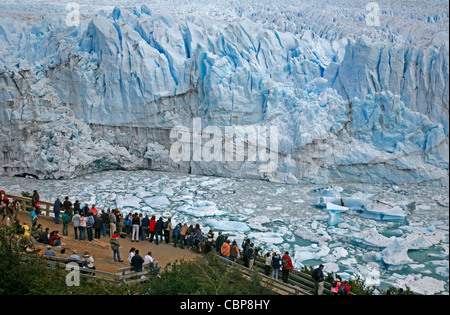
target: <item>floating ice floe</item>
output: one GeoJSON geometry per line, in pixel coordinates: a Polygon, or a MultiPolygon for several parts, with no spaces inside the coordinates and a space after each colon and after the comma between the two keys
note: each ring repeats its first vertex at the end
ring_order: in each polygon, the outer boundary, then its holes
{"type": "MultiPolygon", "coordinates": [[[[404,222],[406,218],[405,210],[399,206],[394,206],[378,201],[364,199],[340,197],[339,198],[322,196],[317,198],[313,202],[314,206],[322,208],[329,211],[330,216],[328,221],[329,225],[337,225],[342,222],[339,213],[344,212],[354,215],[357,215],[367,219],[370,219],[379,221],[404,222]]],[[[406,209],[409,205],[405,205],[406,209]]]]}
{"type": "Polygon", "coordinates": [[[311,244],[310,246],[301,246],[295,245],[294,248],[294,259],[297,261],[302,262],[307,260],[318,259],[319,259],[329,254],[330,250],[330,248],[324,245],[311,244]]]}
{"type": "Polygon", "coordinates": [[[336,225],[342,222],[342,220],[340,217],[340,213],[345,212],[346,212],[350,209],[349,208],[336,205],[337,204],[330,203],[326,203],[325,207],[329,212],[329,216],[328,223],[331,227],[332,226],[336,225]]]}
{"type": "Polygon", "coordinates": [[[391,244],[395,240],[394,236],[388,238],[378,233],[378,232],[374,226],[373,228],[364,230],[358,233],[353,234],[350,238],[350,242],[358,246],[369,249],[376,250],[381,250],[385,248],[391,244]]]}
{"type": "Polygon", "coordinates": [[[231,231],[246,232],[250,231],[250,227],[246,224],[242,222],[234,221],[221,220],[213,219],[212,218],[205,221],[205,225],[210,226],[214,230],[231,231]]]}
{"type": "Polygon", "coordinates": [[[247,236],[251,239],[254,239],[258,241],[259,244],[259,242],[269,244],[279,244],[284,243],[284,241],[283,234],[271,232],[252,232],[247,236]]]}
{"type": "Polygon", "coordinates": [[[294,235],[298,236],[305,240],[307,240],[313,242],[318,242],[320,245],[325,244],[330,241],[331,241],[331,237],[327,232],[326,230],[322,229],[317,229],[317,228],[313,231],[310,229],[303,227],[299,227],[298,226],[294,232],[294,235]]]}
{"type": "Polygon", "coordinates": [[[165,207],[170,205],[170,202],[166,196],[154,196],[156,197],[151,197],[144,199],[144,201],[148,206],[156,208],[161,207],[165,207]]]}
{"type": "Polygon", "coordinates": [[[253,217],[247,220],[248,226],[249,226],[253,229],[258,230],[264,232],[268,231],[268,228],[261,225],[264,224],[272,222],[270,220],[267,216],[255,216],[257,217],[253,217]]]}
{"type": "Polygon", "coordinates": [[[140,205],[141,199],[138,198],[130,195],[126,195],[123,197],[119,197],[115,200],[116,206],[116,207],[120,209],[125,208],[132,208],[139,209],[140,207],[140,205]]]}
{"type": "Polygon", "coordinates": [[[428,295],[433,295],[445,291],[445,286],[446,282],[428,276],[424,276],[420,274],[410,274],[406,276],[395,274],[390,278],[395,280],[395,286],[405,289],[410,288],[414,292],[419,294],[428,295]]]}
{"type": "Polygon", "coordinates": [[[407,255],[408,251],[408,247],[404,239],[400,238],[396,238],[395,240],[380,253],[380,258],[383,263],[388,270],[400,270],[408,266],[408,264],[412,264],[413,260],[407,255]]]}
{"type": "Polygon", "coordinates": [[[179,208],[178,207],[178,211],[192,216],[198,217],[219,216],[224,215],[227,213],[225,211],[219,210],[216,204],[212,202],[208,201],[203,201],[199,200],[192,203],[189,203],[184,205],[179,208]]]}

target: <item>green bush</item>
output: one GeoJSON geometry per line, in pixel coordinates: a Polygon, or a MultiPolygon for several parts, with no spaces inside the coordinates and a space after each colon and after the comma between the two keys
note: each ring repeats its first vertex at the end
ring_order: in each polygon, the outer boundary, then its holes
{"type": "Polygon", "coordinates": [[[66,283],[67,270],[61,265],[57,265],[53,268],[49,268],[47,262],[44,258],[36,257],[22,253],[20,238],[13,229],[6,226],[0,225],[0,295],[83,295],[122,294],[140,294],[138,285],[118,285],[102,280],[94,280],[80,279],[80,286],[68,286],[66,283]]]}
{"type": "Polygon", "coordinates": [[[157,295],[255,295],[267,295],[274,294],[273,291],[262,285],[260,277],[256,274],[250,278],[246,278],[238,271],[232,268],[227,268],[219,258],[212,254],[199,257],[192,261],[182,261],[169,265],[167,269],[160,274],[151,278],[147,289],[146,294],[157,295]]]}

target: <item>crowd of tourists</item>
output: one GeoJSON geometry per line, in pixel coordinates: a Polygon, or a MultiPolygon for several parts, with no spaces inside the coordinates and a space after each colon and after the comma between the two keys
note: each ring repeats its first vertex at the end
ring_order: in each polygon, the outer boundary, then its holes
{"type": "MultiPolygon", "coordinates": [[[[71,222],[75,239],[90,241],[104,237],[109,237],[109,243],[113,252],[113,258],[115,262],[123,262],[120,255],[120,239],[131,237],[131,242],[147,241],[158,245],[162,242],[178,247],[191,249],[199,253],[208,253],[213,251],[227,260],[234,262],[242,256],[244,266],[254,270],[256,258],[259,254],[260,249],[249,239],[245,239],[239,247],[236,240],[231,241],[228,236],[220,231],[216,234],[211,228],[205,234],[199,224],[178,223],[174,225],[170,217],[166,219],[141,213],[129,213],[123,214],[117,209],[98,210],[95,205],[81,205],[78,200],[73,203],[65,196],[63,203],[59,198],[53,203],[54,224],[62,224],[62,236],[58,230],[52,231],[38,223],[40,211],[40,199],[37,190],[33,192],[30,216],[31,228],[26,221],[21,223],[17,220],[17,214],[20,209],[20,204],[16,201],[10,202],[2,190],[0,196],[3,219],[7,221],[7,225],[13,223],[17,232],[22,235],[21,243],[29,252],[32,248],[40,255],[55,256],[54,247],[61,247],[61,238],[69,234],[69,224],[71,222]],[[43,250],[42,246],[35,248],[30,240],[31,236],[47,247],[47,251],[43,250]]],[[[264,274],[278,281],[281,269],[281,280],[289,284],[289,275],[294,268],[289,252],[285,251],[282,255],[276,252],[264,254],[264,274]]],[[[149,251],[143,258],[136,247],[132,247],[128,254],[128,261],[134,271],[141,272],[144,264],[157,263],[149,251]]],[[[65,249],[61,248],[61,254],[74,261],[82,261],[85,268],[95,269],[93,256],[87,250],[81,258],[75,249],[70,255],[65,253],[65,249]]],[[[311,273],[316,285],[315,294],[323,294],[324,287],[323,264],[311,273]]],[[[336,279],[331,291],[337,294],[349,295],[350,286],[340,279],[336,279]]]]}

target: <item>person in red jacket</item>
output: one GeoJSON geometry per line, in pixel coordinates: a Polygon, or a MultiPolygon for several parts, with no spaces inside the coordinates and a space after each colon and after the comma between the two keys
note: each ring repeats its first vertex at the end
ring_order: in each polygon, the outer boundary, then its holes
{"type": "Polygon", "coordinates": [[[347,282],[342,282],[338,290],[338,294],[341,295],[350,295],[350,291],[351,287],[347,282]]]}
{"type": "Polygon", "coordinates": [[[282,257],[281,261],[282,273],[282,278],[283,282],[288,283],[289,274],[290,270],[294,270],[294,269],[291,258],[290,259],[289,253],[287,250],[282,257]]]}
{"type": "Polygon", "coordinates": [[[54,246],[61,246],[61,238],[57,231],[53,231],[50,235],[48,242],[49,245],[54,246]]]}
{"type": "Polygon", "coordinates": [[[153,242],[153,240],[155,233],[156,220],[155,216],[152,216],[149,223],[149,229],[150,237],[149,241],[152,242],[153,242]]]}

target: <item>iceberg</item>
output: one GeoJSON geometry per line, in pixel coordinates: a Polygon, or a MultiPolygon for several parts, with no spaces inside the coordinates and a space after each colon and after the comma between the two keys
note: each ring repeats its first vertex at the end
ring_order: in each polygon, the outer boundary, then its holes
{"type": "Polygon", "coordinates": [[[123,197],[118,197],[115,201],[116,207],[120,209],[125,208],[131,208],[138,209],[142,206],[140,206],[141,199],[138,198],[133,196],[127,195],[123,197]]]}
{"type": "Polygon", "coordinates": [[[186,214],[196,217],[222,216],[226,214],[226,212],[218,209],[217,205],[215,203],[207,201],[206,201],[199,200],[192,203],[189,203],[182,206],[177,209],[177,211],[186,214]]]}
{"type": "Polygon", "coordinates": [[[169,199],[165,196],[157,196],[153,197],[145,198],[144,201],[148,206],[156,208],[159,207],[166,207],[170,205],[170,203],[169,199]]]}
{"type": "Polygon", "coordinates": [[[408,264],[412,264],[413,260],[408,257],[407,253],[409,249],[403,238],[397,238],[380,253],[380,257],[383,262],[388,270],[400,270],[408,266],[408,264]]]}
{"type": "Polygon", "coordinates": [[[396,237],[391,237],[389,238],[379,234],[375,227],[373,228],[364,230],[358,233],[353,234],[350,239],[351,243],[361,247],[369,249],[380,250],[384,249],[389,246],[395,241],[396,237]]]}
{"type": "Polygon", "coordinates": [[[340,213],[348,211],[349,209],[346,207],[339,206],[332,203],[326,203],[326,208],[329,212],[329,215],[328,224],[331,226],[337,225],[342,222],[342,219],[340,217],[340,213]]]}
{"type": "Polygon", "coordinates": [[[301,246],[295,245],[294,248],[294,257],[295,261],[303,262],[309,260],[315,259],[319,259],[329,254],[330,250],[330,248],[326,246],[322,245],[322,246],[316,244],[312,244],[309,246],[301,246]]]}
{"type": "Polygon", "coordinates": [[[242,222],[234,221],[219,220],[213,219],[209,219],[205,221],[206,225],[211,227],[214,230],[231,231],[242,232],[246,232],[250,231],[250,229],[248,225],[242,222]]]}
{"type": "Polygon", "coordinates": [[[400,287],[406,290],[407,286],[408,287],[415,292],[419,294],[428,295],[433,295],[445,291],[446,282],[427,276],[423,276],[419,274],[413,274],[396,280],[396,286],[400,287]]]}

